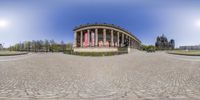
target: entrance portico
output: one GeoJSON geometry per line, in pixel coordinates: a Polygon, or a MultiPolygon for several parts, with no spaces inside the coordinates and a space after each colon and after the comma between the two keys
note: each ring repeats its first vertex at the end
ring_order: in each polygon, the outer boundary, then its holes
{"type": "Polygon", "coordinates": [[[74,48],[95,48],[93,47],[100,48],[111,48],[126,47],[139,48],[141,43],[139,39],[138,39],[130,33],[127,31],[119,27],[113,25],[107,24],[90,24],[86,25],[82,25],[74,29],[74,48]]]}

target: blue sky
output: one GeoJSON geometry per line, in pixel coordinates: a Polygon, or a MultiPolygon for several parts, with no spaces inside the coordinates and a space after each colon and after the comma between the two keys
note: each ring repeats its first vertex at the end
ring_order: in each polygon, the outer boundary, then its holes
{"type": "Polygon", "coordinates": [[[124,28],[131,32],[142,41],[143,44],[152,44],[154,45],[156,37],[159,35],[164,34],[170,39],[172,38],[175,39],[176,47],[183,45],[195,45],[200,44],[200,0],[0,0],[0,43],[2,43],[6,46],[9,46],[21,41],[22,42],[28,40],[53,39],[59,42],[62,40],[66,42],[73,42],[73,28],[78,25],[88,23],[96,23],[94,22],[115,24],[124,28]],[[1,22],[7,23],[1,27],[1,22]]]}

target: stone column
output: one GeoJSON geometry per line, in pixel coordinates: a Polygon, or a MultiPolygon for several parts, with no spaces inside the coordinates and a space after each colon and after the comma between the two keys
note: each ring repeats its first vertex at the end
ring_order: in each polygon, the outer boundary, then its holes
{"type": "Polygon", "coordinates": [[[131,47],[131,40],[129,36],[128,35],[129,43],[129,47],[131,47]]]}
{"type": "Polygon", "coordinates": [[[105,47],[106,39],[106,29],[103,29],[103,43],[105,47]]]}
{"type": "Polygon", "coordinates": [[[90,45],[90,30],[89,29],[87,30],[88,36],[88,48],[90,45]]]}
{"type": "Polygon", "coordinates": [[[122,43],[121,45],[123,48],[124,44],[124,33],[122,33],[122,43]]]}
{"type": "Polygon", "coordinates": [[[95,43],[96,48],[98,45],[98,29],[95,29],[95,37],[96,35],[95,43]]]}
{"type": "Polygon", "coordinates": [[[114,46],[113,39],[113,30],[111,30],[111,46],[113,47],[114,46]]]}
{"type": "Polygon", "coordinates": [[[119,47],[120,46],[119,43],[119,32],[117,32],[117,46],[119,47]]]}
{"type": "Polygon", "coordinates": [[[81,47],[83,47],[83,31],[81,29],[81,35],[80,39],[81,47]]]}
{"type": "Polygon", "coordinates": [[[127,42],[128,37],[125,33],[124,43],[126,41],[127,42]]]}
{"type": "Polygon", "coordinates": [[[77,32],[75,30],[74,35],[74,42],[73,47],[76,47],[77,45],[77,32]]]}
{"type": "Polygon", "coordinates": [[[134,39],[133,43],[133,47],[136,48],[135,41],[134,39]]]}

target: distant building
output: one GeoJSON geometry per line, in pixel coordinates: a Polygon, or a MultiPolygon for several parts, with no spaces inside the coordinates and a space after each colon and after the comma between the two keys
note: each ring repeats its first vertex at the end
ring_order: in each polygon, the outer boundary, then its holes
{"type": "Polygon", "coordinates": [[[180,46],[179,49],[184,50],[200,50],[200,45],[196,45],[192,46],[180,46]]]}
{"type": "Polygon", "coordinates": [[[156,40],[155,46],[160,50],[164,50],[173,49],[175,48],[175,42],[172,38],[169,42],[167,38],[167,36],[166,38],[163,34],[162,36],[158,36],[156,40]]]}
{"type": "Polygon", "coordinates": [[[3,46],[4,45],[0,44],[0,50],[3,50],[3,46]]]}

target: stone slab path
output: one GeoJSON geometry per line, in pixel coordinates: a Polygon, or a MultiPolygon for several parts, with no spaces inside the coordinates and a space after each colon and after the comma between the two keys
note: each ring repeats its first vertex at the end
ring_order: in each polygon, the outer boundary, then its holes
{"type": "Polygon", "coordinates": [[[162,52],[148,53],[138,51],[134,51],[129,54],[105,57],[84,57],[69,55],[58,53],[41,53],[10,57],[0,57],[0,99],[19,100],[92,100],[200,100],[200,62],[198,58],[193,58],[171,55],[162,52]]]}

